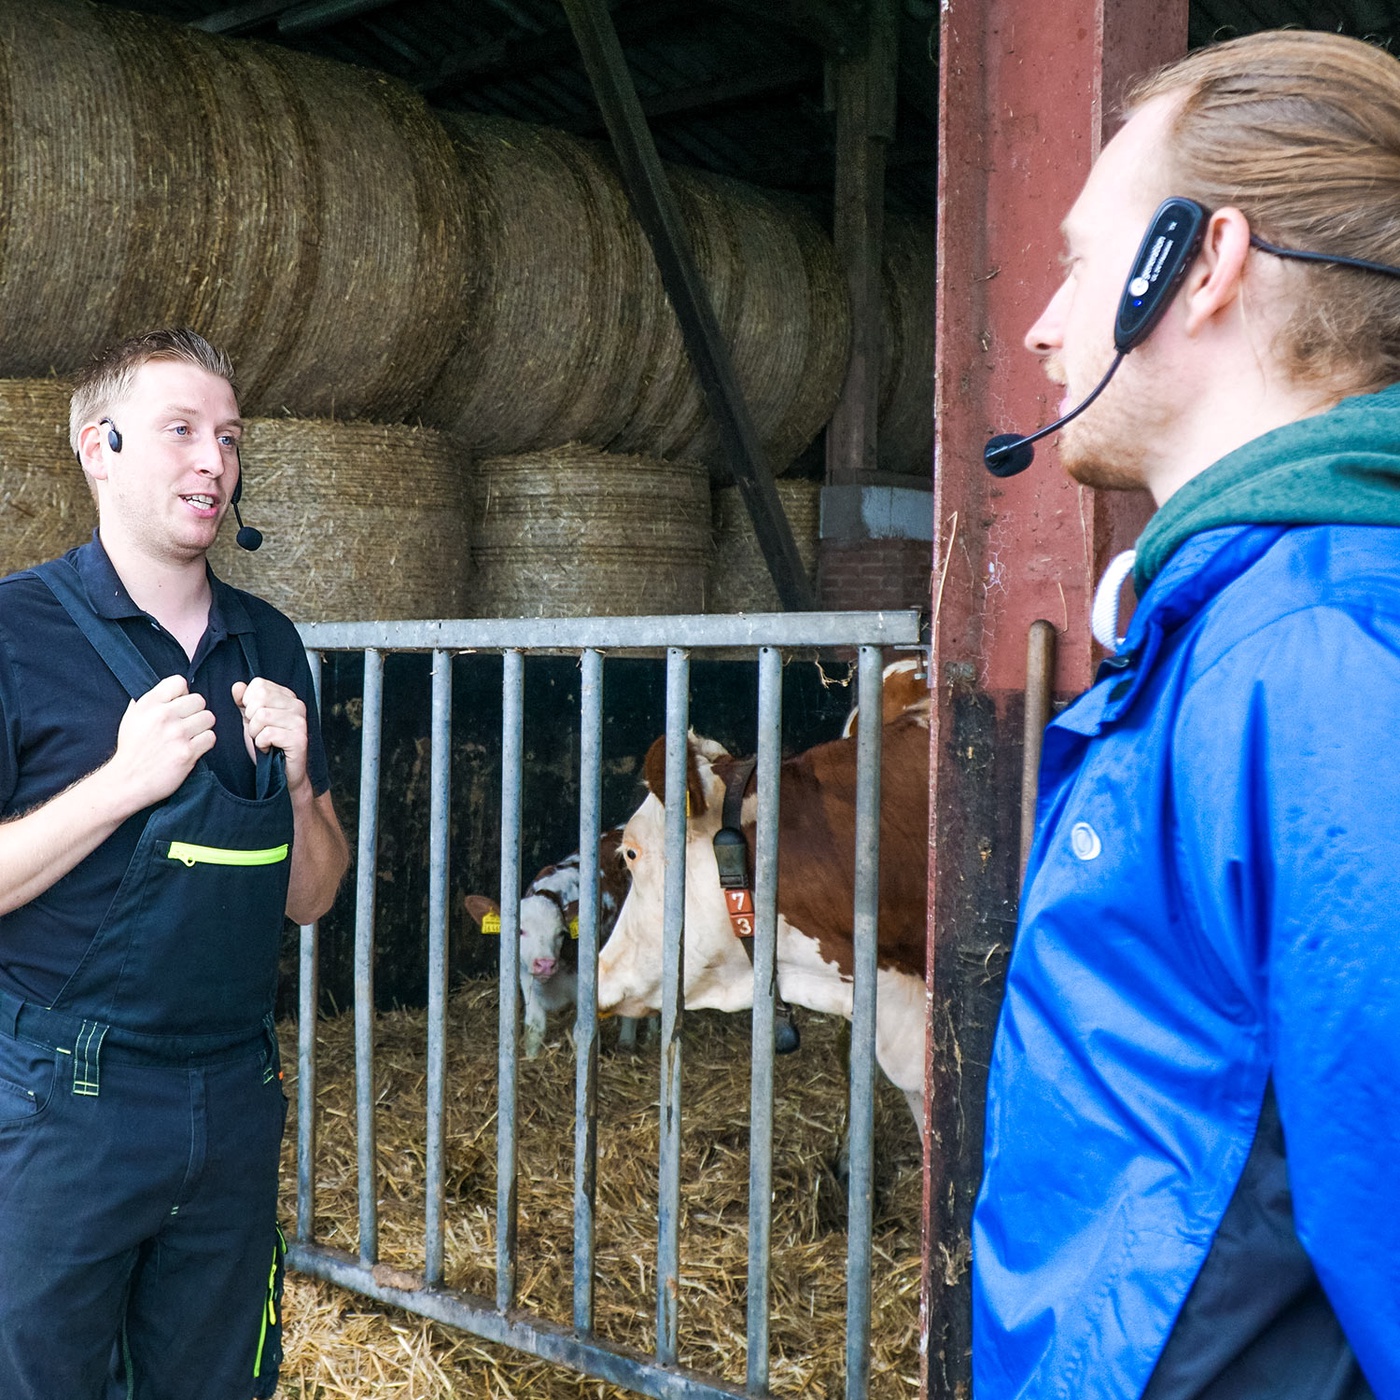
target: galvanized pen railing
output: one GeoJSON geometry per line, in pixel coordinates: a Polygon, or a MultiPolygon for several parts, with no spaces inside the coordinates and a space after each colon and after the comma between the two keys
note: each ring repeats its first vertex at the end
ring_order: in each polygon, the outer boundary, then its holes
{"type": "MultiPolygon", "coordinates": [[[[295,1270],[655,1398],[762,1397],[769,1394],[769,1276],[772,1184],[773,1051],[782,656],[785,650],[852,649],[858,653],[858,704],[865,715],[881,714],[883,648],[919,643],[916,612],[306,624],[299,628],[319,691],[322,654],[358,650],[365,658],[355,924],[355,1041],[359,1256],[315,1243],[317,929],[302,928],[299,1045],[297,1223],[288,1261],[295,1270]],[[597,1336],[593,1329],[598,1046],[596,1006],[604,655],[664,653],[666,661],[666,784],[669,792],[685,791],[690,654],[694,649],[758,657],[758,754],[746,1384],[742,1387],[679,1366],[679,1260],[685,804],[673,801],[666,809],[655,1355],[649,1356],[597,1336]],[[580,655],[580,875],[572,1328],[528,1314],[516,1307],[518,965],[525,656],[531,653],[580,655]],[[496,1297],[493,1301],[444,1286],[444,1138],[451,657],[465,651],[503,654],[496,1297]],[[423,1289],[387,1289],[375,1281],[378,1233],[374,1105],[374,927],[384,659],[387,652],[432,653],[425,1262],[423,1289]]],[[[873,1201],[873,1136],[881,724],[858,726],[847,1295],[846,1397],[865,1400],[869,1383],[873,1201]]]]}

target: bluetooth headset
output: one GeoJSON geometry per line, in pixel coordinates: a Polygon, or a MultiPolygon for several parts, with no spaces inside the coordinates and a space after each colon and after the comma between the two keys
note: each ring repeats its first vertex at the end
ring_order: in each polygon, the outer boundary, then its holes
{"type": "MultiPolygon", "coordinates": [[[[1035,441],[1055,432],[1085,411],[1104,390],[1126,355],[1144,342],[1158,323],[1199,252],[1211,212],[1195,200],[1173,196],[1164,201],[1155,212],[1137,252],[1117,310],[1114,329],[1115,358],[1100,382],[1076,408],[1030,435],[1006,433],[989,438],[984,449],[984,463],[992,474],[1003,479],[1017,474],[1032,465],[1035,441]]],[[[1351,257],[1279,247],[1251,233],[1250,245],[1278,257],[1340,266],[1400,278],[1400,267],[1351,257]]]]}
{"type": "MultiPolygon", "coordinates": [[[[241,454],[236,444],[235,451],[239,464],[239,477],[230,499],[239,528],[235,537],[238,547],[250,552],[255,551],[263,544],[263,536],[261,532],[244,524],[239,508],[243,489],[243,474],[241,464],[241,454]]],[[[120,453],[123,448],[123,438],[113,421],[108,416],[99,420],[99,426],[104,424],[108,427],[107,444],[114,453],[120,453]]]]}

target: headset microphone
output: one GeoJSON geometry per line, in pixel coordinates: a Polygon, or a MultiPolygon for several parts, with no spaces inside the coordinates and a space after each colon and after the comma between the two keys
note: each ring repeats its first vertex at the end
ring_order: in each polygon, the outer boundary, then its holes
{"type": "Polygon", "coordinates": [[[1034,455],[1033,443],[1063,427],[1090,406],[1107,386],[1126,354],[1143,342],[1157,325],[1199,251],[1210,212],[1195,201],[1175,196],[1163,202],[1155,213],[1132,264],[1132,270],[1120,300],[1113,333],[1117,355],[1098,385],[1076,408],[1031,435],[999,434],[986,442],[983,461],[991,473],[1001,479],[1015,475],[1031,465],[1034,455]]]}
{"type": "Polygon", "coordinates": [[[263,542],[263,534],[255,528],[245,525],[242,520],[239,508],[243,487],[243,478],[241,464],[241,454],[239,454],[239,478],[230,499],[237,523],[239,527],[235,537],[236,544],[245,551],[252,552],[260,548],[263,542]]]}

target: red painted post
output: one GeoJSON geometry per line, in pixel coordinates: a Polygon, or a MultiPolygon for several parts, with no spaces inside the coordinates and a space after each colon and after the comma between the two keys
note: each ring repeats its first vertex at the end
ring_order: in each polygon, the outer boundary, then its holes
{"type": "Polygon", "coordinates": [[[941,33],[935,507],[932,662],[936,702],[931,734],[929,1152],[925,1180],[924,1395],[966,1397],[970,1387],[969,1216],[980,1174],[985,1073],[1016,912],[1022,710],[1028,630],[1042,616],[1059,629],[1056,692],[1074,694],[1088,685],[1096,658],[1088,624],[1093,585],[1107,556],[1130,545],[1148,514],[1147,500],[1099,495],[1071,482],[1060,469],[1052,440],[1038,444],[1036,464],[1020,477],[998,482],[982,466],[983,443],[994,432],[1031,429],[1051,420],[1058,400],[1021,340],[1059,280],[1059,226],[1089,170],[1128,79],[1186,51],[1187,0],[943,0],[941,33]]]}

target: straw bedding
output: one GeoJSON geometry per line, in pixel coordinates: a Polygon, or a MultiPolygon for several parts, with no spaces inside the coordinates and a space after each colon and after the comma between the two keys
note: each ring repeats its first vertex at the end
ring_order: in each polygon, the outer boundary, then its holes
{"type": "MultiPolygon", "coordinates": [[[[756,539],[749,514],[737,486],[719,488],[714,492],[716,549],[710,575],[709,610],[716,613],[735,612],[781,611],[781,605],[756,539]]],[[[776,482],[778,497],[793,533],[799,556],[810,581],[815,587],[818,553],[821,482],[793,479],[776,482]]]]}
{"type": "Polygon", "coordinates": [[[572,445],[557,450],[483,460],[473,466],[473,572],[468,609],[474,616],[563,616],[683,613],[703,611],[711,537],[709,478],[703,466],[636,456],[611,455],[572,445]]]}
{"type": "Polygon", "coordinates": [[[242,450],[245,490],[242,506],[245,520],[264,532],[263,547],[253,555],[235,547],[235,523],[230,512],[210,558],[216,573],[230,583],[260,595],[298,621],[463,617],[467,599],[468,525],[460,450],[444,435],[429,429],[324,420],[254,419],[247,422],[242,450]]]}
{"type": "Polygon", "coordinates": [[[57,556],[90,537],[97,515],[83,475],[68,444],[69,385],[56,379],[0,381],[0,576],[28,567],[57,556]]]}
{"type": "Polygon", "coordinates": [[[74,370],[113,339],[163,324],[190,323],[229,350],[238,368],[245,411],[402,418],[416,405],[445,362],[459,330],[463,259],[459,181],[450,144],[417,95],[382,75],[247,42],[231,42],[116,8],[33,0],[0,11],[0,373],[16,376],[74,370]]]}
{"type": "MultiPolygon", "coordinates": [[[[803,1049],[776,1064],[771,1354],[774,1392],[836,1399],[843,1392],[846,1235],[841,1198],[826,1166],[844,1108],[834,1020],[803,1013],[803,1049]]],[[[682,1098],[683,1125],[680,1348],[681,1362],[743,1384],[747,1259],[748,1017],[691,1012],[686,1016],[682,1098]]],[[[287,1355],[281,1394],[300,1400],[562,1397],[618,1397],[627,1393],[294,1275],[289,1278],[287,1355]]],[[[658,1063],[654,1046],[635,1056],[605,1052],[600,1060],[596,1320],[600,1337],[649,1352],[654,1345],[658,1063]]],[[[446,1273],[448,1286],[494,1298],[496,994],[493,982],[465,984],[448,1005],[446,1273]]],[[[571,1319],[574,1059],[563,1022],[556,1020],[546,1054],[520,1068],[519,1291],[521,1306],[565,1324],[571,1319]]],[[[917,1137],[902,1096],[881,1081],[876,1101],[877,1185],[872,1321],[872,1397],[895,1400],[917,1395],[920,1165],[917,1137]]],[[[381,1260],[393,1268],[421,1276],[426,1013],[399,1011],[378,1018],[376,1068],[381,1260]]],[[[352,1019],[348,1013],[318,1026],[318,1242],[357,1250],[352,1019]]],[[[294,1123],[289,1121],[284,1170],[284,1217],[294,1215],[294,1123]]],[[[294,1103],[295,1026],[282,1027],[288,1092],[294,1103]]]]}
{"type": "MultiPolygon", "coordinates": [[[[477,453],[516,453],[578,440],[607,449],[702,461],[722,471],[723,456],[650,249],[627,201],[607,148],[553,131],[497,118],[442,112],[464,175],[473,262],[467,278],[464,339],[424,407],[425,420],[453,430],[477,453]]],[[[807,211],[729,179],[671,166],[672,184],[760,437],[775,470],[784,470],[821,428],[836,401],[848,351],[850,311],[832,244],[807,211]]]]}

